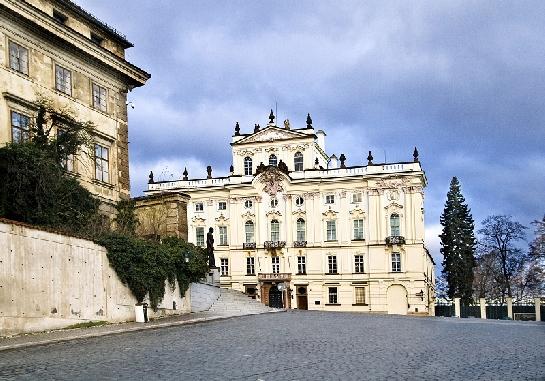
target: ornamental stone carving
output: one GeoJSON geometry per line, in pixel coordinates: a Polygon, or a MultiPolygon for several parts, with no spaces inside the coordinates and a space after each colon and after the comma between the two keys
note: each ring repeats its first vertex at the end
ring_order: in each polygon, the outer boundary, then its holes
{"type": "Polygon", "coordinates": [[[204,218],[194,216],[192,219],[193,224],[199,226],[204,225],[206,221],[204,218]]]}
{"type": "Polygon", "coordinates": [[[282,192],[284,189],[282,182],[284,178],[278,170],[270,167],[262,173],[259,178],[259,182],[264,185],[264,191],[271,196],[273,196],[280,192],[282,192]]]}
{"type": "Polygon", "coordinates": [[[241,214],[241,218],[244,219],[249,219],[253,220],[255,218],[255,214],[250,212],[251,211],[246,211],[245,213],[241,214]]]}
{"type": "Polygon", "coordinates": [[[215,218],[215,221],[219,224],[224,224],[228,222],[229,220],[229,218],[226,218],[223,214],[222,212],[219,217],[215,218]]]}
{"type": "Polygon", "coordinates": [[[244,150],[236,151],[237,155],[246,157],[247,156],[253,156],[254,154],[255,153],[251,150],[246,149],[244,150]]]}
{"type": "Polygon", "coordinates": [[[404,177],[398,178],[400,177],[392,177],[385,179],[381,179],[377,181],[376,186],[379,189],[399,189],[410,184],[410,180],[404,177]]]}
{"type": "Polygon", "coordinates": [[[281,217],[282,215],[279,211],[275,210],[271,210],[266,213],[266,216],[270,218],[273,217],[281,217]]]}
{"type": "Polygon", "coordinates": [[[330,219],[335,218],[338,213],[337,212],[332,210],[330,206],[329,208],[326,212],[322,213],[323,216],[330,219]]]}
{"type": "Polygon", "coordinates": [[[366,214],[365,211],[358,206],[359,207],[357,207],[351,211],[350,210],[350,215],[354,218],[365,218],[366,214]]]}
{"type": "Polygon", "coordinates": [[[387,199],[390,201],[395,201],[399,200],[400,197],[399,192],[397,189],[393,189],[386,192],[387,199]]]}

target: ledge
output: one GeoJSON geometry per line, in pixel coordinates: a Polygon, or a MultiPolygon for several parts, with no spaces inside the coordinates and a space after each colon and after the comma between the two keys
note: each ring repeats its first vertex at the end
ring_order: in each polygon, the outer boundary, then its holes
{"type": "Polygon", "coordinates": [[[369,306],[368,304],[364,303],[356,303],[352,304],[352,306],[369,306]]]}
{"type": "Polygon", "coordinates": [[[342,304],[338,303],[327,303],[323,305],[327,306],[339,306],[342,304]]]}

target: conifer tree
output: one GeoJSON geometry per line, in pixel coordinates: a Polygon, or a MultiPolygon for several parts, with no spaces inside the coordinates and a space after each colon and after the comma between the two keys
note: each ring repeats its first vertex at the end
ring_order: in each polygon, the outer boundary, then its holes
{"type": "Polygon", "coordinates": [[[474,234],[474,222],[469,208],[460,190],[460,184],[457,178],[453,177],[450,184],[450,188],[447,194],[447,199],[443,213],[440,218],[440,222],[443,227],[442,234],[439,235],[441,242],[441,247],[440,251],[443,255],[443,268],[442,272],[447,282],[447,294],[450,298],[459,297],[465,303],[472,303],[473,269],[475,265],[475,250],[476,242],[474,234]]]}

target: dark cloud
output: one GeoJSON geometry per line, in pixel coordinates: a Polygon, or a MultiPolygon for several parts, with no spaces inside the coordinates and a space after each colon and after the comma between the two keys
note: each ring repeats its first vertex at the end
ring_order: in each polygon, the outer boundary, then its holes
{"type": "Polygon", "coordinates": [[[231,162],[229,143],[235,120],[248,132],[255,123],[265,124],[269,109],[278,103],[279,119],[289,118],[292,124],[303,126],[307,111],[312,114],[316,126],[326,130],[328,151],[338,154],[343,151],[351,164],[363,163],[369,149],[373,149],[376,159],[410,160],[413,146],[419,147],[429,182],[426,199],[426,216],[430,232],[435,231],[451,177],[458,176],[478,222],[490,213],[509,213],[526,224],[545,213],[545,201],[542,195],[545,188],[545,109],[542,104],[545,97],[545,3],[537,1],[488,3],[467,1],[406,3],[285,1],[279,2],[142,1],[130,3],[123,1],[78,0],[81,5],[125,33],[136,46],[128,51],[129,60],[151,72],[153,77],[144,88],[135,90],[129,97],[137,104],[130,117],[132,184],[133,194],[140,194],[144,188],[147,168],[162,171],[167,167],[178,176],[186,161],[196,173],[210,164],[224,173],[231,162]]]}

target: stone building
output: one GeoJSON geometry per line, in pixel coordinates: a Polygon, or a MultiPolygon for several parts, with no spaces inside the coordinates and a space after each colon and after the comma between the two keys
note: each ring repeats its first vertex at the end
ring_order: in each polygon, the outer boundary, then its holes
{"type": "Polygon", "coordinates": [[[94,152],[82,155],[66,164],[68,170],[74,173],[85,187],[101,199],[103,207],[107,212],[115,201],[130,196],[128,145],[127,92],[144,84],[151,76],[125,59],[125,49],[133,46],[125,37],[69,0],[0,0],[0,145],[28,139],[28,130],[37,112],[36,100],[40,97],[50,99],[57,110],[67,106],[80,121],[92,121],[96,127],[94,138],[94,152]]]}
{"type": "Polygon", "coordinates": [[[424,245],[424,190],[426,179],[415,148],[412,162],[374,163],[370,152],[366,165],[346,166],[346,157],[326,154],[324,131],[315,129],[309,114],[306,127],[293,129],[286,120],[283,127],[276,126],[272,110],[269,124],[263,129],[257,124],[252,133],[242,134],[237,122],[231,145],[233,162],[227,177],[213,177],[209,166],[207,178],[189,179],[186,170],[182,179],[176,181],[156,182],[150,179],[147,195],[189,194],[187,217],[189,241],[204,247],[208,228],[214,228],[216,262],[221,272],[221,286],[242,291],[268,305],[304,309],[373,312],[433,314],[434,286],[434,263],[424,245]]]}

